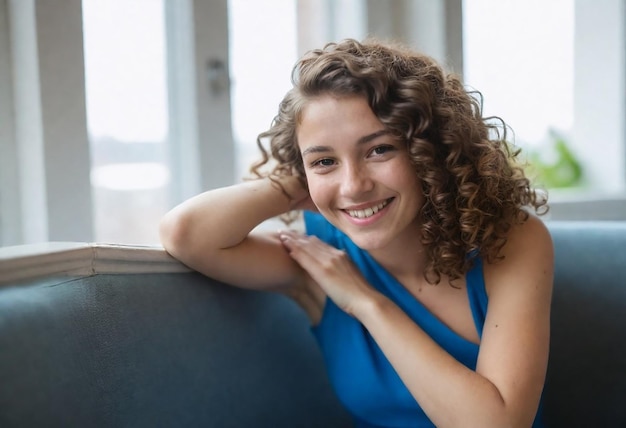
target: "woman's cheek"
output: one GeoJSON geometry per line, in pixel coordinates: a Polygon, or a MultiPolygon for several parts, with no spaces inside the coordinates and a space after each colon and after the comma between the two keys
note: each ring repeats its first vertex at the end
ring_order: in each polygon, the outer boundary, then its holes
{"type": "Polygon", "coordinates": [[[319,188],[315,186],[311,186],[309,183],[309,191],[311,198],[311,199],[314,204],[318,209],[318,210],[322,210],[324,209],[323,198],[323,193],[319,191],[319,188]]]}
{"type": "Polygon", "coordinates": [[[309,186],[309,194],[312,202],[319,212],[321,213],[324,208],[324,207],[321,202],[319,193],[315,190],[317,190],[314,186],[313,188],[309,186]]]}

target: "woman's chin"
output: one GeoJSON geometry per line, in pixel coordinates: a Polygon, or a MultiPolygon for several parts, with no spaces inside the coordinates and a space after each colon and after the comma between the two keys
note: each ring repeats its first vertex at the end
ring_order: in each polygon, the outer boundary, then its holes
{"type": "Polygon", "coordinates": [[[361,249],[369,252],[373,251],[378,250],[385,247],[388,240],[386,236],[382,236],[378,233],[352,233],[348,232],[343,232],[350,238],[353,243],[361,249]]]}

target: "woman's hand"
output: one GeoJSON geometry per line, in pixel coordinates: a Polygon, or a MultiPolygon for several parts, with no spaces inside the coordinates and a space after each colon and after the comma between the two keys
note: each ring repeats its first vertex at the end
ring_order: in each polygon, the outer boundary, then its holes
{"type": "Polygon", "coordinates": [[[297,262],[334,302],[340,308],[347,313],[353,315],[355,306],[367,302],[377,292],[369,285],[344,251],[335,248],[321,241],[316,236],[307,236],[291,231],[280,232],[280,239],[292,258],[297,262]]]}

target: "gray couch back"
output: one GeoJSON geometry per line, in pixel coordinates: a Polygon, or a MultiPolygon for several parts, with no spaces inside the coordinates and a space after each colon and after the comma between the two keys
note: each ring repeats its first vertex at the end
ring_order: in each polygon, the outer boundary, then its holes
{"type": "Polygon", "coordinates": [[[556,263],[555,284],[552,308],[551,350],[546,385],[544,392],[546,419],[551,427],[626,427],[626,222],[554,222],[550,226],[555,246],[556,263]]]}
{"type": "Polygon", "coordinates": [[[337,402],[327,381],[322,362],[305,318],[297,307],[285,297],[239,290],[213,282],[195,273],[175,274],[99,275],[68,281],[51,287],[38,285],[5,289],[0,292],[0,427],[312,427],[349,426],[349,418],[337,402]]]}
{"type": "MultiPolygon", "coordinates": [[[[0,287],[0,427],[197,427],[351,427],[350,418],[337,401],[327,380],[320,354],[304,316],[290,300],[281,296],[235,289],[193,273],[168,274],[102,275],[0,287]]],[[[626,337],[626,223],[550,223],[556,249],[556,275],[552,319],[551,355],[544,397],[546,422],[552,427],[626,427],[626,337]]]]}

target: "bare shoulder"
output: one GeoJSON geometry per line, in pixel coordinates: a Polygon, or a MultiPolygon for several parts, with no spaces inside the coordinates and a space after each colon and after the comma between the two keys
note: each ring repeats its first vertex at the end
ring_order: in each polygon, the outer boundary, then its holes
{"type": "Polygon", "coordinates": [[[531,247],[540,250],[542,249],[552,251],[552,240],[548,229],[544,221],[535,214],[529,213],[528,219],[524,222],[513,226],[509,234],[507,246],[505,246],[505,251],[514,252],[520,247],[525,248],[531,247]]]}
{"type": "Polygon", "coordinates": [[[508,284],[521,282],[532,281],[539,286],[552,287],[551,278],[553,273],[554,253],[552,239],[545,223],[540,218],[530,213],[528,218],[524,223],[514,225],[509,232],[506,243],[501,252],[503,259],[485,265],[485,276],[488,295],[496,288],[504,287],[496,285],[504,282],[508,284]],[[539,281],[540,277],[551,279],[539,281]]]}
{"type": "Polygon", "coordinates": [[[486,318],[483,327],[477,370],[496,385],[505,401],[510,406],[526,417],[529,423],[535,413],[544,384],[549,350],[551,300],[553,283],[553,245],[548,229],[541,219],[530,213],[526,222],[512,226],[502,251],[503,260],[484,264],[485,285],[489,300],[486,318]]]}

